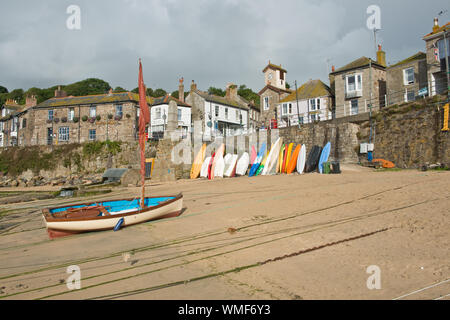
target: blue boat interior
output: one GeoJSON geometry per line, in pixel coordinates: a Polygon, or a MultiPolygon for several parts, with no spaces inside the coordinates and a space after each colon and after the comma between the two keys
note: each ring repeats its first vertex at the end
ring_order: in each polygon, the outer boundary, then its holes
{"type": "MultiPolygon", "coordinates": [[[[140,199],[134,199],[132,200],[122,200],[110,201],[98,202],[90,204],[89,206],[95,205],[104,206],[107,211],[112,214],[122,211],[127,210],[136,210],[140,209],[140,199]]],[[[158,198],[145,198],[144,201],[145,206],[148,207],[156,206],[167,201],[176,198],[174,197],[160,197],[158,198]]],[[[80,205],[76,205],[59,208],[49,209],[50,213],[56,213],[64,211],[71,208],[81,208],[87,206],[84,204],[80,205]]]]}

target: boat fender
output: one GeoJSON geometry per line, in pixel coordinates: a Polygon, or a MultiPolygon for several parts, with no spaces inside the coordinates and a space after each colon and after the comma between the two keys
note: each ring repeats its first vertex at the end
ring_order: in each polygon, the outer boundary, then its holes
{"type": "Polygon", "coordinates": [[[124,221],[124,218],[121,218],[117,223],[114,228],[114,231],[118,231],[121,227],[124,221]]]}

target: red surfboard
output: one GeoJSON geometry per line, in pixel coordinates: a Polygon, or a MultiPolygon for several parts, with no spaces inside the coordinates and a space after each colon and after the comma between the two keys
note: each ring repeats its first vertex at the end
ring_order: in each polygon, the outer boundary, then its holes
{"type": "Polygon", "coordinates": [[[281,173],[286,173],[286,165],[288,150],[288,145],[286,145],[286,147],[284,151],[284,158],[282,166],[282,170],[281,173]]]}
{"type": "Polygon", "coordinates": [[[208,166],[208,179],[211,180],[211,170],[213,161],[215,156],[215,152],[214,152],[211,158],[210,162],[208,166]]]}

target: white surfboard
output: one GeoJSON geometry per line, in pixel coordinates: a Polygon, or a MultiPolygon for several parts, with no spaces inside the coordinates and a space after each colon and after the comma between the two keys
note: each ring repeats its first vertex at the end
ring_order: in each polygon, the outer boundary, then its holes
{"type": "Polygon", "coordinates": [[[208,167],[211,160],[211,157],[206,157],[202,165],[200,175],[201,178],[207,178],[208,174],[208,167]]]}
{"type": "Polygon", "coordinates": [[[306,147],[304,143],[301,147],[300,153],[299,153],[297,161],[297,168],[296,166],[297,171],[299,174],[303,174],[306,162],[306,147]]]}
{"type": "Polygon", "coordinates": [[[226,177],[230,177],[231,176],[236,165],[238,159],[238,155],[237,154],[233,154],[235,155],[232,155],[228,162],[228,166],[226,163],[225,168],[224,176],[226,177]]]}
{"type": "Polygon", "coordinates": [[[216,161],[216,164],[214,170],[214,176],[217,177],[222,177],[222,179],[224,174],[225,164],[224,157],[223,156],[219,156],[216,161]]]}
{"type": "Polygon", "coordinates": [[[268,175],[272,170],[272,169],[275,165],[278,159],[280,150],[282,143],[282,138],[278,138],[277,140],[271,149],[268,156],[262,172],[261,175],[268,175]]]}
{"type": "Polygon", "coordinates": [[[245,175],[248,169],[250,160],[249,154],[246,152],[245,151],[239,159],[237,163],[236,171],[236,175],[240,175],[241,176],[245,175]]]}

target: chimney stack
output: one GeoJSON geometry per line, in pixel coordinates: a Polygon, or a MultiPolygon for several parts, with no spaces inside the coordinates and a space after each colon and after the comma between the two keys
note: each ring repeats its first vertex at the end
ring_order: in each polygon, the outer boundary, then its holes
{"type": "Polygon", "coordinates": [[[197,86],[194,81],[193,79],[192,81],[190,89],[192,91],[190,92],[195,91],[197,90],[197,86]]]}
{"type": "Polygon", "coordinates": [[[184,78],[182,77],[179,81],[179,92],[178,90],[179,99],[181,102],[185,102],[184,99],[184,78]]]}
{"type": "Polygon", "coordinates": [[[237,101],[237,85],[236,85],[232,83],[228,83],[226,89],[226,99],[230,100],[237,101]]]}
{"type": "Polygon", "coordinates": [[[385,67],[386,67],[386,53],[382,50],[382,46],[380,45],[378,45],[377,58],[377,63],[385,67]]]}
{"type": "Polygon", "coordinates": [[[57,90],[55,90],[55,97],[57,98],[66,97],[67,95],[67,93],[65,91],[61,90],[61,85],[60,87],[59,85],[57,90]]]}
{"type": "Polygon", "coordinates": [[[26,97],[26,101],[25,105],[28,109],[28,107],[33,107],[37,105],[37,99],[35,95],[31,95],[26,97]]]}
{"type": "Polygon", "coordinates": [[[433,32],[437,32],[440,27],[439,26],[438,22],[438,18],[434,18],[433,32]]]}

